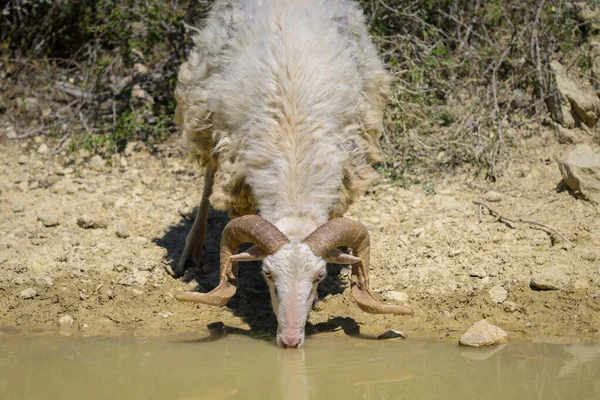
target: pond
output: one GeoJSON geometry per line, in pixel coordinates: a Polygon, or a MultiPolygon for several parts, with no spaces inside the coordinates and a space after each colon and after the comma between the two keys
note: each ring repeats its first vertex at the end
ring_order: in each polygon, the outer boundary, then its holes
{"type": "Polygon", "coordinates": [[[234,334],[219,339],[184,337],[148,338],[134,337],[100,338],[39,337],[11,335],[0,336],[0,399],[15,399],[300,399],[591,399],[600,399],[600,346],[583,344],[513,343],[482,349],[465,348],[446,343],[394,339],[387,341],[366,340],[330,334],[309,337],[303,350],[282,350],[274,342],[234,334]]]}

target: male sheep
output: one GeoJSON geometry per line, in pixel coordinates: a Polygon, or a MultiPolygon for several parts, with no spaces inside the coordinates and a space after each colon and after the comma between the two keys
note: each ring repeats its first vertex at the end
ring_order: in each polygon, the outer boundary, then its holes
{"type": "Polygon", "coordinates": [[[216,210],[229,210],[232,218],[222,234],[220,257],[220,285],[209,293],[186,292],[178,295],[177,300],[224,306],[236,291],[238,262],[263,259],[262,270],[270,290],[272,305],[278,321],[277,342],[282,347],[302,347],[307,316],[316,297],[316,287],[326,273],[326,262],[352,264],[351,291],[361,310],[373,313],[411,313],[409,308],[377,302],[368,289],[369,237],[366,228],[359,223],[341,217],[353,199],[364,192],[376,174],[371,165],[379,156],[376,142],[382,128],[382,116],[388,93],[389,78],[368,36],[361,10],[350,0],[218,0],[213,6],[203,28],[194,38],[194,49],[180,69],[176,94],[177,101],[176,122],[181,125],[189,148],[205,171],[205,184],[197,216],[187,239],[183,256],[175,272],[181,275],[187,266],[198,261],[204,243],[209,202],[216,210]],[[240,245],[249,242],[256,244],[245,252],[235,255],[240,245]],[[350,248],[356,256],[342,252],[337,247],[350,248]]]}

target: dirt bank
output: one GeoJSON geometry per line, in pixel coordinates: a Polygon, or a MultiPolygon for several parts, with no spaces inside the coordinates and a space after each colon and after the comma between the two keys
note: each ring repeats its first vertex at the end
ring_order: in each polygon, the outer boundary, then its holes
{"type": "MultiPolygon", "coordinates": [[[[0,142],[0,332],[65,332],[73,334],[112,334],[131,333],[149,335],[183,331],[205,331],[208,324],[222,322],[211,327],[268,336],[275,326],[264,282],[258,276],[258,265],[244,265],[238,295],[223,309],[177,303],[172,294],[191,287],[212,288],[218,280],[217,244],[227,216],[213,212],[209,218],[209,236],[202,268],[177,281],[166,272],[178,261],[202,184],[201,172],[185,159],[176,144],[165,145],[153,155],[144,150],[131,152],[128,157],[114,158],[111,167],[95,158],[66,167],[62,158],[53,154],[54,144],[31,140],[24,143],[0,142]]],[[[600,320],[600,219],[594,206],[556,189],[561,179],[555,160],[569,147],[556,143],[550,134],[523,142],[500,181],[492,184],[471,174],[441,174],[425,186],[413,185],[405,189],[391,182],[382,182],[353,206],[347,216],[365,222],[373,235],[371,288],[381,296],[394,297],[415,309],[412,316],[385,316],[364,314],[355,305],[345,287],[345,271],[333,267],[320,292],[323,300],[311,314],[309,332],[339,330],[377,334],[390,328],[402,330],[411,337],[456,338],[473,323],[484,317],[513,336],[573,336],[597,339],[600,320]],[[522,223],[514,224],[514,229],[498,221],[472,203],[479,199],[508,216],[533,219],[556,228],[573,243],[555,242],[546,232],[522,223]],[[532,279],[549,282],[556,290],[533,290],[532,279]]]]}

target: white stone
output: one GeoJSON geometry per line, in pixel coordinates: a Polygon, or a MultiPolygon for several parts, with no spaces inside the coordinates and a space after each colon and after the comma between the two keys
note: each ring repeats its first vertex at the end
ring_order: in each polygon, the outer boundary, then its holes
{"type": "Polygon", "coordinates": [[[74,321],[73,317],[67,314],[59,318],[58,322],[59,326],[64,327],[70,327],[73,325],[74,321]]]}
{"type": "Polygon", "coordinates": [[[502,303],[507,299],[508,295],[508,291],[501,285],[495,285],[495,286],[491,288],[488,292],[493,302],[498,303],[502,303]]]}
{"type": "Polygon", "coordinates": [[[33,299],[36,295],[37,297],[37,291],[33,288],[27,288],[20,292],[19,296],[23,299],[33,299]]]}
{"type": "Polygon", "coordinates": [[[505,331],[489,323],[485,320],[481,320],[469,328],[460,338],[459,343],[464,346],[477,347],[487,346],[500,343],[505,342],[508,335],[505,331]]]}
{"type": "Polygon", "coordinates": [[[409,297],[407,293],[406,292],[396,291],[387,291],[382,294],[383,299],[399,302],[403,302],[408,301],[409,297]]]}

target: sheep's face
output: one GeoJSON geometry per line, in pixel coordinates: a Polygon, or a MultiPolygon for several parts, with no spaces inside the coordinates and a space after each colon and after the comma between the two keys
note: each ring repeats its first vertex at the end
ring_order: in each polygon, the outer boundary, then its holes
{"type": "Polygon", "coordinates": [[[266,257],[263,262],[262,270],[270,290],[272,305],[278,322],[277,337],[277,343],[282,347],[302,347],[304,340],[304,329],[309,312],[317,298],[317,284],[326,276],[326,261],[322,258],[315,255],[307,245],[299,243],[289,243],[273,254],[266,257]]]}

